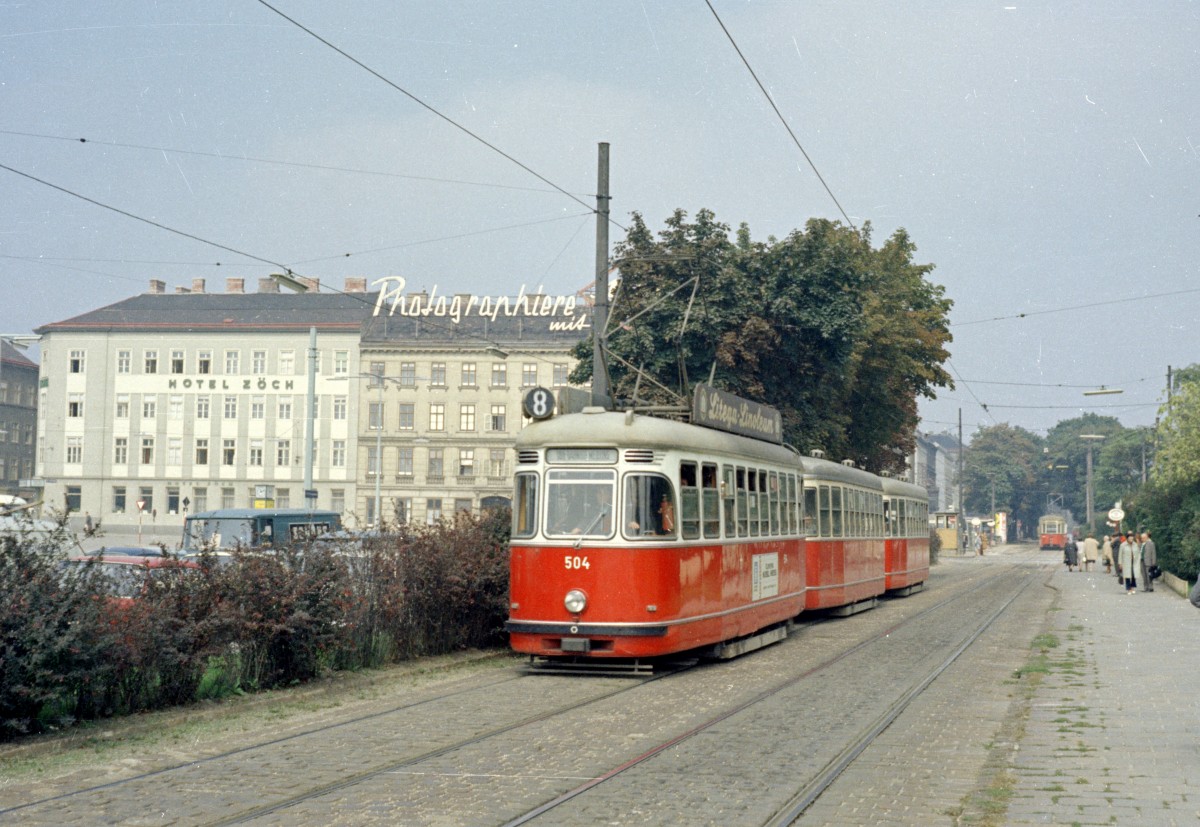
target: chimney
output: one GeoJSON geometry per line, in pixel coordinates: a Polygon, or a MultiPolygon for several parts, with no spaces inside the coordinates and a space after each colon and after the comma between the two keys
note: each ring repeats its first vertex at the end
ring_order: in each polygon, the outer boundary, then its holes
{"type": "Polygon", "coordinates": [[[149,283],[149,294],[165,294],[165,282],[158,279],[151,279],[149,283]]]}
{"type": "Polygon", "coordinates": [[[367,288],[367,279],[364,277],[346,277],[344,283],[344,292],[349,293],[365,293],[367,288]]]}
{"type": "Polygon", "coordinates": [[[226,293],[237,294],[244,293],[244,278],[234,278],[230,277],[226,279],[226,293]]]}
{"type": "Polygon", "coordinates": [[[273,279],[269,277],[260,277],[258,281],[258,293],[280,293],[279,284],[273,279]]]}
{"type": "Polygon", "coordinates": [[[205,278],[193,278],[191,292],[196,293],[205,293],[205,278]]]}
{"type": "Polygon", "coordinates": [[[189,288],[182,286],[176,286],[175,291],[176,294],[186,294],[190,293],[189,288]]]}

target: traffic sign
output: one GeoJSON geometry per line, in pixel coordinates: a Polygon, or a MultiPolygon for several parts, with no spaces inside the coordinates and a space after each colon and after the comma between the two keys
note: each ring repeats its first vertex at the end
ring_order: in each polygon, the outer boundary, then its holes
{"type": "Polygon", "coordinates": [[[139,512],[144,510],[146,503],[145,499],[139,499],[136,501],[136,505],[139,511],[139,512]]]}

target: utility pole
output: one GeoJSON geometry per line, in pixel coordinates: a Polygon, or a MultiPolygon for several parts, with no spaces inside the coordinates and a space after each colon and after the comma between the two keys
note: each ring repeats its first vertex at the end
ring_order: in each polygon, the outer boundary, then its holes
{"type": "Polygon", "coordinates": [[[610,407],[610,393],[605,352],[605,332],[608,321],[608,292],[609,248],[608,228],[610,209],[609,182],[609,143],[601,142],[598,146],[598,177],[596,201],[596,233],[593,320],[593,355],[592,406],[610,407]]]}
{"type": "Polygon", "coordinates": [[[957,508],[958,513],[957,518],[960,549],[964,554],[967,548],[965,544],[966,534],[964,533],[966,528],[965,513],[963,498],[963,485],[965,450],[963,443],[962,412],[961,407],[958,412],[958,441],[959,447],[958,451],[957,508]]]}

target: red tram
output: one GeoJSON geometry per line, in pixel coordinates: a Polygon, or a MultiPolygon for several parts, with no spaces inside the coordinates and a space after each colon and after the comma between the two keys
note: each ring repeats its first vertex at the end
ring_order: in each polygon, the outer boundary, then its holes
{"type": "MultiPolygon", "coordinates": [[[[694,650],[726,658],[785,637],[792,619],[807,609],[855,606],[893,589],[910,589],[928,575],[928,527],[922,519],[920,536],[885,538],[885,489],[880,478],[859,469],[800,455],[781,444],[663,418],[591,408],[533,422],[518,435],[511,559],[510,639],[513,650],[549,659],[640,659],[694,650]],[[901,540],[893,572],[886,547],[890,539],[901,540]]],[[[906,520],[897,532],[911,530],[927,505],[923,490],[909,485],[893,494],[904,499],[906,520]]]]}
{"type": "Polygon", "coordinates": [[[1067,521],[1063,516],[1055,514],[1040,516],[1038,523],[1039,548],[1043,550],[1048,549],[1061,549],[1065,548],[1067,536],[1067,521]]]}

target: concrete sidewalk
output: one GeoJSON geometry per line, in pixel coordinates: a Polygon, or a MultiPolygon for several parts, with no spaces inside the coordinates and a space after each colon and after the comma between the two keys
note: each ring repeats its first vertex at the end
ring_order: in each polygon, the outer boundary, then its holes
{"type": "Polygon", "coordinates": [[[1043,675],[1033,695],[1023,733],[1009,763],[1014,782],[1005,824],[1110,825],[1194,825],[1200,823],[1200,647],[1200,612],[1184,598],[1155,581],[1155,591],[1127,595],[1114,576],[1103,571],[1067,572],[1058,558],[1048,586],[1058,591],[1056,611],[1051,611],[1043,675]]]}

